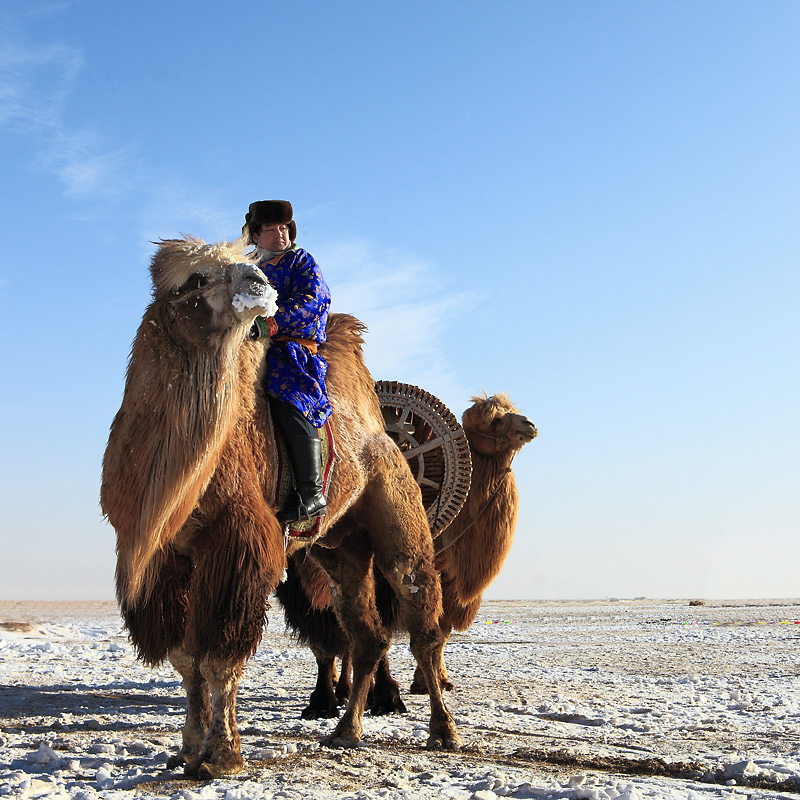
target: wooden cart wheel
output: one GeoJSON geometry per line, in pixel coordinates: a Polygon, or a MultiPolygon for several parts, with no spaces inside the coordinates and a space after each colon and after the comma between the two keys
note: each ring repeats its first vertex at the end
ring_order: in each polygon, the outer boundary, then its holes
{"type": "Polygon", "coordinates": [[[422,496],[432,534],[435,538],[453,521],[465,502],[470,486],[472,468],[470,451],[464,430],[450,410],[436,397],[415,386],[394,381],[378,381],[376,386],[386,430],[402,451],[422,492],[422,496]]]}

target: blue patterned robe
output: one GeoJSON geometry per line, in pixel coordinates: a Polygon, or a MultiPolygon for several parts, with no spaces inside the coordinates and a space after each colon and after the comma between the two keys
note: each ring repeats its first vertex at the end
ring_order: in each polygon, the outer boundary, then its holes
{"type": "MultiPolygon", "coordinates": [[[[257,264],[277,292],[278,309],[274,318],[277,325],[277,335],[323,343],[330,304],[330,291],[315,260],[307,251],[295,246],[277,259],[263,259],[257,264]]],[[[310,352],[308,348],[296,342],[277,341],[273,338],[266,355],[265,391],[294,405],[316,427],[321,427],[332,413],[325,383],[327,364],[323,358],[310,352]]]]}

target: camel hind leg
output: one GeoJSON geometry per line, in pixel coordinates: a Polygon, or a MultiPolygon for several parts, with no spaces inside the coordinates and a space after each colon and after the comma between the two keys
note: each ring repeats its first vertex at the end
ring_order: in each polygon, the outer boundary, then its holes
{"type": "Polygon", "coordinates": [[[339,716],[338,701],[335,693],[336,671],[336,655],[325,652],[311,645],[311,649],[315,657],[317,665],[317,679],[315,687],[310,696],[308,705],[301,713],[301,718],[310,720],[322,718],[334,718],[339,716]]]}
{"type": "Polygon", "coordinates": [[[344,704],[349,698],[352,691],[351,675],[352,671],[352,664],[349,649],[345,648],[341,656],[339,675],[335,683],[334,691],[336,699],[340,704],[344,704]]]}
{"type": "MultiPolygon", "coordinates": [[[[464,631],[473,623],[481,604],[481,595],[466,603],[462,603],[457,594],[454,584],[443,575],[441,581],[444,612],[439,622],[443,635],[443,640],[434,662],[438,667],[439,680],[443,690],[451,691],[455,688],[449,677],[444,658],[444,649],[453,629],[464,631]]],[[[427,694],[427,686],[421,671],[417,668],[410,690],[414,694],[427,694]]]]}
{"type": "Polygon", "coordinates": [[[381,622],[376,608],[371,554],[368,540],[363,530],[357,528],[350,531],[335,550],[316,545],[311,548],[310,555],[325,571],[331,579],[333,608],[341,626],[347,635],[352,668],[352,687],[345,711],[333,733],[323,740],[323,744],[337,746],[353,746],[360,741],[363,730],[362,721],[372,677],[379,661],[389,649],[389,635],[381,622]]]}
{"type": "Polygon", "coordinates": [[[349,698],[349,663],[338,685],[335,665],[336,657],[347,651],[346,638],[331,607],[327,575],[302,551],[297,551],[288,560],[286,578],[275,588],[275,595],[283,608],[287,626],[292,629],[300,642],[309,645],[315,657],[317,665],[317,681],[308,704],[301,714],[302,719],[338,718],[340,701],[349,698]]]}
{"type": "Polygon", "coordinates": [[[401,599],[401,614],[410,633],[410,648],[417,662],[417,669],[421,672],[427,687],[431,709],[427,749],[458,749],[461,743],[453,719],[444,702],[440,674],[443,663],[441,656],[444,642],[442,633],[436,621],[436,615],[431,613],[427,600],[438,596],[438,579],[435,573],[425,574],[423,565],[418,565],[407,578],[400,573],[398,584],[398,595],[401,599]],[[402,593],[415,588],[419,590],[406,596],[402,593]],[[424,592],[428,597],[417,598],[424,592]]]}
{"type": "Polygon", "coordinates": [[[407,709],[401,697],[398,682],[392,677],[387,654],[380,662],[375,673],[374,685],[369,700],[369,708],[372,715],[378,716],[396,713],[403,714],[407,713],[407,709]]]}
{"type": "Polygon", "coordinates": [[[453,718],[445,706],[439,675],[444,636],[438,624],[442,609],[440,580],[434,566],[433,546],[427,519],[420,500],[419,489],[399,450],[387,456],[393,467],[375,476],[361,509],[374,550],[375,563],[395,591],[403,624],[410,635],[410,646],[428,690],[431,710],[428,749],[458,749],[460,742],[453,718]]]}

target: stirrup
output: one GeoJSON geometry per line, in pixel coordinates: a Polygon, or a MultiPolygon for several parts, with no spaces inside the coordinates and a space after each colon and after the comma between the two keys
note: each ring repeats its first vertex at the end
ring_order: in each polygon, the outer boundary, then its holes
{"type": "Polygon", "coordinates": [[[278,522],[284,525],[299,522],[305,522],[316,518],[325,516],[327,512],[327,505],[325,496],[321,494],[321,506],[317,502],[317,507],[313,512],[309,514],[307,505],[300,499],[298,503],[293,507],[282,510],[277,513],[278,522]]]}
{"type": "Polygon", "coordinates": [[[319,506],[313,512],[309,514],[306,505],[302,503],[298,506],[298,521],[303,522],[318,518],[324,517],[327,513],[327,503],[325,503],[323,497],[323,505],[319,506]]]}

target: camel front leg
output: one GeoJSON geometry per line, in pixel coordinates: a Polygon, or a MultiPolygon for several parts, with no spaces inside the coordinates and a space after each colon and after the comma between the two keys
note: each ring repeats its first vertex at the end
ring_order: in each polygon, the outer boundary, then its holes
{"type": "Polygon", "coordinates": [[[212,779],[222,775],[238,773],[243,768],[244,762],[241,755],[241,743],[236,722],[236,696],[243,669],[243,661],[232,663],[211,657],[206,657],[200,663],[199,668],[210,689],[211,701],[210,721],[199,755],[185,765],[185,775],[205,780],[212,779]]]}
{"type": "Polygon", "coordinates": [[[186,720],[182,730],[182,746],[179,752],[168,759],[167,768],[174,769],[185,764],[199,754],[210,723],[211,715],[211,707],[209,687],[194,659],[181,648],[175,648],[168,654],[169,661],[180,675],[187,697],[187,711],[186,720]]]}

